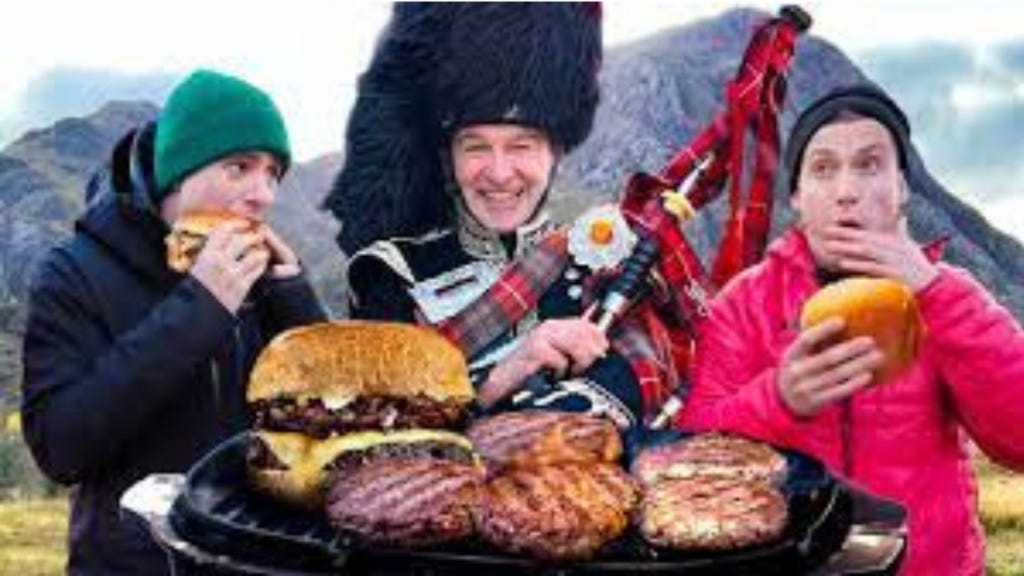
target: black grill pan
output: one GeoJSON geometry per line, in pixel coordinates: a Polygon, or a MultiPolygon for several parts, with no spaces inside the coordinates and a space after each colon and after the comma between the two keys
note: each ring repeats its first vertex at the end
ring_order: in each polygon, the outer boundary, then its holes
{"type": "MultiPolygon", "coordinates": [[[[829,474],[819,461],[796,453],[787,452],[788,472],[784,490],[788,500],[789,522],[782,538],[772,544],[719,553],[683,553],[651,547],[633,531],[609,545],[590,561],[561,565],[540,565],[530,559],[504,554],[480,542],[470,541],[435,549],[417,550],[366,548],[352,545],[332,530],[323,517],[295,511],[248,489],[245,479],[245,457],[249,434],[243,433],[220,445],[189,471],[184,489],[171,510],[170,523],[178,536],[212,554],[225,556],[245,563],[282,569],[350,573],[427,574],[534,574],[540,572],[567,574],[655,573],[710,574],[790,574],[806,572],[822,563],[843,544],[852,523],[852,499],[849,490],[829,474]]],[[[647,443],[658,443],[678,436],[645,439],[647,443]]]]}

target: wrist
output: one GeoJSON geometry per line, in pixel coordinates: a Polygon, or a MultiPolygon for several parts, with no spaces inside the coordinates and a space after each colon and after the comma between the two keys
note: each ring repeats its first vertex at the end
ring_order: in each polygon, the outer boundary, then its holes
{"type": "Polygon", "coordinates": [[[911,290],[916,294],[922,292],[934,282],[939,277],[939,271],[937,267],[932,264],[921,270],[915,277],[910,285],[911,290]]]}
{"type": "Polygon", "coordinates": [[[774,389],[774,393],[777,403],[788,416],[796,420],[802,420],[809,417],[802,408],[799,403],[787,393],[788,389],[788,385],[783,379],[780,374],[776,379],[774,389]]]}
{"type": "Polygon", "coordinates": [[[213,296],[216,301],[230,314],[235,315],[240,307],[244,298],[245,294],[240,294],[224,283],[199,271],[193,270],[190,276],[209,293],[213,296]]]}
{"type": "Polygon", "coordinates": [[[288,264],[272,264],[268,274],[272,279],[279,280],[284,280],[294,278],[298,276],[302,273],[302,270],[298,263],[290,263],[288,264]]]}

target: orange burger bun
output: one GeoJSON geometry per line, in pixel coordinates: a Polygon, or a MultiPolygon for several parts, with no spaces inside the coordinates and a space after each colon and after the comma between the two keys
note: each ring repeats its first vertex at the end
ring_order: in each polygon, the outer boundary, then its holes
{"type": "Polygon", "coordinates": [[[801,330],[805,330],[832,317],[839,317],[846,323],[838,340],[846,340],[862,336],[871,337],[885,358],[883,365],[873,372],[873,384],[888,382],[909,367],[916,357],[924,333],[924,329],[915,297],[909,287],[895,280],[879,278],[851,277],[831,284],[821,289],[805,302],[800,319],[801,330]]]}

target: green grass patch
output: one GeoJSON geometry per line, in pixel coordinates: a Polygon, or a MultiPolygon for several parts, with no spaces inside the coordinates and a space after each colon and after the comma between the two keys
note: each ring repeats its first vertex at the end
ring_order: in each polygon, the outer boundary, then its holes
{"type": "Polygon", "coordinates": [[[994,533],[990,532],[987,536],[987,568],[986,573],[990,576],[1024,576],[1024,530],[1001,530],[994,533]]]}
{"type": "Polygon", "coordinates": [[[63,497],[43,500],[29,500],[13,502],[0,502],[0,576],[38,576],[63,574],[66,557],[66,540],[68,505],[63,497]]]}

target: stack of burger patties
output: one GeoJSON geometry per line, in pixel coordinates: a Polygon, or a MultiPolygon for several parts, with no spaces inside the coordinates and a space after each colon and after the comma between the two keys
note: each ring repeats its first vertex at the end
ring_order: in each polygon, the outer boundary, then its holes
{"type": "Polygon", "coordinates": [[[586,415],[558,412],[525,411],[504,414],[477,421],[467,432],[487,465],[488,478],[480,504],[474,515],[478,532],[485,541],[504,551],[549,561],[578,560],[590,558],[627,529],[638,500],[638,493],[633,481],[619,463],[623,448],[618,431],[611,421],[586,415]]]}
{"type": "Polygon", "coordinates": [[[464,538],[473,532],[471,511],[477,507],[484,470],[467,437],[455,432],[465,425],[473,394],[464,357],[458,349],[432,330],[402,324],[349,322],[320,324],[291,330],[277,337],[260,356],[251,376],[247,397],[256,419],[247,461],[251,485],[282,501],[313,510],[323,510],[335,528],[364,542],[409,547],[429,545],[464,538]]]}
{"type": "Polygon", "coordinates": [[[787,503],[781,489],[787,474],[787,460],[769,445],[737,436],[713,433],[689,437],[642,451],[632,464],[632,474],[641,483],[643,495],[637,519],[638,528],[647,541],[657,546],[681,550],[730,550],[769,542],[781,537],[787,522],[787,503]]]}

